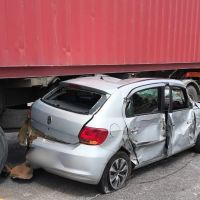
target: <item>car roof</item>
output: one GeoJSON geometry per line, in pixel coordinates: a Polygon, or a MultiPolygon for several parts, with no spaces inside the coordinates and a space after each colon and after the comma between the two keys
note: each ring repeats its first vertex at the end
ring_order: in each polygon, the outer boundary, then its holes
{"type": "Polygon", "coordinates": [[[180,81],[172,79],[166,79],[146,78],[138,78],[120,79],[104,75],[100,75],[98,76],[83,77],[67,80],[68,81],[63,81],[63,83],[74,84],[92,88],[106,92],[111,94],[119,88],[121,88],[128,85],[133,84],[137,87],[140,86],[147,84],[160,83],[169,83],[177,85],[184,86],[184,84],[180,81]]]}

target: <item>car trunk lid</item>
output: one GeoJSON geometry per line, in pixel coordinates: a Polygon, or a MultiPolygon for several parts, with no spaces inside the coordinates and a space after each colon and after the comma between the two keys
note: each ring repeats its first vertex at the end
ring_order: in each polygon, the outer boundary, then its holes
{"type": "Polygon", "coordinates": [[[104,94],[97,93],[93,91],[89,91],[89,89],[81,88],[67,88],[62,86],[54,91],[45,96],[44,98],[35,102],[32,107],[31,117],[32,127],[40,131],[45,135],[53,139],[67,143],[74,144],[80,142],[78,137],[81,130],[87,122],[91,120],[99,108],[106,102],[107,96],[104,94]],[[74,94],[79,99],[74,98],[74,94]]]}

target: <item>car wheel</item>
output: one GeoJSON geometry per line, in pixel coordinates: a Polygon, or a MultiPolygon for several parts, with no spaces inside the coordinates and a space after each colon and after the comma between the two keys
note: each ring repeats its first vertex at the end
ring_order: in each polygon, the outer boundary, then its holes
{"type": "Polygon", "coordinates": [[[0,127],[0,175],[1,173],[6,161],[8,152],[8,147],[7,142],[3,131],[0,127]]]}
{"type": "Polygon", "coordinates": [[[127,181],[130,176],[131,172],[131,162],[129,156],[124,152],[120,151],[111,158],[106,167],[104,171],[101,179],[98,185],[100,192],[105,193],[107,193],[118,190],[125,186],[127,181]]]}
{"type": "Polygon", "coordinates": [[[200,134],[199,134],[196,141],[195,146],[193,148],[194,152],[199,153],[200,153],[200,134]]]}

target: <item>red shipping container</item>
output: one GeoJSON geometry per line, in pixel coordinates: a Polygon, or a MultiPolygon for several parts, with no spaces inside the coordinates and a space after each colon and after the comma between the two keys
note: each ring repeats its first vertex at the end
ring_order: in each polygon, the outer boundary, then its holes
{"type": "Polygon", "coordinates": [[[200,61],[200,0],[0,0],[0,77],[16,77],[39,76],[73,74],[111,72],[119,72],[145,70],[154,70],[182,68],[198,68],[200,61]]]}

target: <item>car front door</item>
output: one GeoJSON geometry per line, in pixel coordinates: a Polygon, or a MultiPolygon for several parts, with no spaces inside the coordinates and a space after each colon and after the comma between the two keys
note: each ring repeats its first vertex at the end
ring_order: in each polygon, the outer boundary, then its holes
{"type": "Polygon", "coordinates": [[[166,138],[166,126],[165,115],[163,107],[164,85],[158,84],[153,84],[155,85],[141,87],[136,89],[132,91],[128,97],[124,107],[125,113],[125,120],[127,125],[127,129],[129,137],[134,147],[135,151],[139,164],[142,164],[146,162],[150,162],[161,158],[165,156],[166,138]]]}
{"type": "MultiPolygon", "coordinates": [[[[169,136],[169,140],[168,155],[172,155],[190,147],[190,146],[194,144],[195,136],[195,127],[196,125],[195,114],[188,97],[185,88],[175,86],[171,86],[170,88],[171,96],[171,106],[168,116],[168,124],[169,129],[167,135],[169,136]]],[[[165,95],[165,99],[166,97],[168,95],[165,95]]],[[[168,94],[168,90],[167,88],[167,92],[168,94]]]]}

